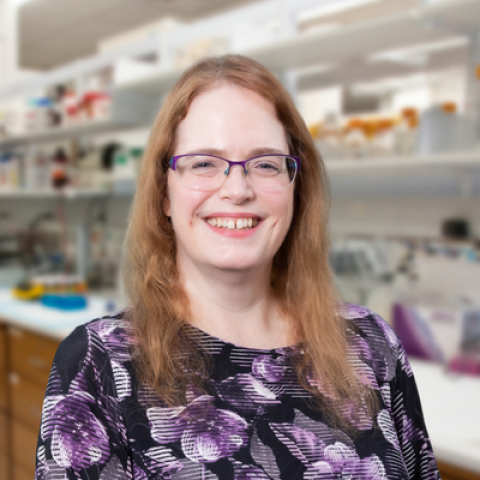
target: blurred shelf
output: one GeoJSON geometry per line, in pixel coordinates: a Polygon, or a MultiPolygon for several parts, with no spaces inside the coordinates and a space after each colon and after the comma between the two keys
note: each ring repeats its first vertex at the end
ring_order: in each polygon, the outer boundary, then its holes
{"type": "Polygon", "coordinates": [[[380,158],[336,159],[325,160],[325,164],[331,186],[332,198],[340,199],[371,200],[382,201],[386,199],[404,200],[419,199],[456,199],[460,198],[476,199],[480,198],[480,150],[475,151],[453,152],[432,155],[412,156],[396,156],[380,158]]]}
{"type": "Polygon", "coordinates": [[[173,87],[184,71],[184,69],[158,69],[155,73],[140,77],[136,79],[116,85],[115,88],[118,91],[132,91],[144,94],[159,95],[165,94],[173,87]]]}
{"type": "Polygon", "coordinates": [[[133,195],[135,191],[118,191],[110,190],[110,191],[98,189],[81,189],[67,188],[62,190],[30,190],[22,189],[6,191],[0,191],[0,199],[48,199],[63,198],[67,200],[73,200],[87,198],[99,197],[116,196],[116,197],[123,196],[127,197],[133,195]]]}
{"type": "Polygon", "coordinates": [[[27,145],[34,143],[43,143],[78,137],[86,135],[108,132],[132,126],[130,122],[124,122],[114,121],[110,119],[94,120],[77,125],[53,127],[46,130],[35,132],[30,132],[22,134],[9,136],[0,140],[0,150],[12,147],[27,145]]]}
{"type": "MultiPolygon", "coordinates": [[[[348,66],[354,60],[362,60],[371,55],[395,49],[412,47],[421,44],[464,37],[480,26],[480,2],[476,0],[433,0],[420,8],[408,10],[402,13],[360,23],[341,26],[298,34],[288,35],[247,48],[241,48],[235,52],[253,58],[276,72],[306,68],[321,64],[337,64],[346,63],[337,75],[331,74],[328,69],[320,76],[326,78],[326,83],[356,78],[355,69],[348,66]]],[[[168,69],[163,68],[153,74],[117,85],[119,91],[132,91],[146,93],[165,94],[182,74],[183,69],[174,68],[168,69]]],[[[369,80],[390,74],[411,73],[415,68],[385,62],[381,65],[369,64],[359,71],[360,77],[369,80]]],[[[465,46],[435,53],[426,68],[434,69],[463,64],[465,46]]],[[[312,89],[312,81],[316,73],[308,72],[299,72],[299,87],[302,88],[302,76],[306,77],[306,86],[312,89]]]]}
{"type": "Polygon", "coordinates": [[[8,148],[55,141],[76,138],[86,135],[91,135],[109,132],[128,128],[139,127],[151,124],[158,110],[160,104],[158,98],[136,92],[121,91],[112,93],[111,115],[108,118],[88,121],[76,125],[52,127],[44,130],[9,136],[5,138],[0,139],[0,151],[8,148]]]}
{"type": "Polygon", "coordinates": [[[258,61],[273,70],[287,70],[332,62],[338,63],[356,58],[360,58],[383,51],[451,38],[451,33],[447,31],[433,28],[427,26],[418,11],[408,11],[402,14],[351,25],[340,26],[327,30],[320,30],[283,38],[255,48],[240,52],[258,61]]]}
{"type": "Polygon", "coordinates": [[[480,149],[478,150],[449,152],[427,155],[403,156],[396,156],[372,158],[344,159],[343,158],[326,160],[325,165],[329,174],[344,174],[348,175],[352,173],[356,174],[364,172],[369,173],[375,172],[382,173],[394,173],[401,170],[405,172],[426,169],[430,170],[438,168],[452,170],[463,170],[480,169],[480,149]]]}

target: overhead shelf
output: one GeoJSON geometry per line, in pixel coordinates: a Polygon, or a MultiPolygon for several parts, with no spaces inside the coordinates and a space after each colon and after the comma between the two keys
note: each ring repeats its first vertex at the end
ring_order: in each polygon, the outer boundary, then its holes
{"type": "Polygon", "coordinates": [[[41,190],[21,189],[0,191],[0,199],[4,198],[5,199],[56,199],[63,198],[67,200],[75,200],[84,198],[88,199],[89,198],[113,196],[118,197],[133,195],[134,191],[128,192],[120,192],[111,190],[107,190],[95,188],[78,188],[67,187],[59,190],[41,190]]]}
{"type": "Polygon", "coordinates": [[[451,33],[428,26],[417,11],[402,14],[354,25],[342,26],[331,30],[306,33],[284,38],[243,52],[239,52],[256,60],[273,70],[287,70],[325,63],[334,62],[338,63],[396,48],[412,46],[416,44],[436,41],[449,38],[451,33]]]}
{"type": "Polygon", "coordinates": [[[331,186],[332,198],[339,199],[371,199],[380,200],[384,199],[441,198],[480,198],[480,150],[416,156],[395,156],[382,158],[332,159],[325,162],[326,168],[331,186]]]}
{"type": "Polygon", "coordinates": [[[70,199],[85,198],[108,195],[108,192],[97,190],[84,189],[76,190],[78,189],[58,190],[43,190],[20,189],[16,190],[10,190],[0,191],[0,198],[11,199],[25,199],[42,198],[46,199],[51,198],[61,198],[70,199]]]}
{"type": "MultiPolygon", "coordinates": [[[[450,39],[467,34],[469,28],[480,27],[480,3],[476,0],[436,0],[430,5],[391,16],[355,24],[285,36],[261,43],[253,47],[240,49],[236,52],[257,60],[268,68],[278,72],[300,69],[316,65],[333,63],[338,64],[348,63],[362,59],[374,54],[396,49],[411,47],[416,45],[450,39]],[[451,30],[446,27],[451,19],[455,20],[455,29],[451,30]],[[459,24],[467,25],[464,31],[460,29],[459,24]]],[[[166,93],[180,76],[183,69],[161,69],[154,74],[118,85],[117,89],[160,94],[166,93]]],[[[439,68],[459,63],[453,54],[448,52],[443,55],[438,53],[429,68],[439,68]]],[[[372,70],[378,75],[388,73],[388,65],[379,66],[371,65],[372,70]]],[[[407,74],[410,69],[403,69],[407,74]]],[[[363,74],[370,79],[371,75],[363,74]]],[[[365,65],[364,72],[369,68],[365,65]]],[[[328,70],[324,75],[328,77],[328,70]]]]}
{"type": "Polygon", "coordinates": [[[431,172],[435,169],[447,169],[451,170],[474,169],[480,170],[480,150],[451,152],[417,156],[398,156],[371,158],[345,159],[331,159],[324,162],[329,175],[339,175],[343,174],[349,176],[352,174],[356,175],[363,172],[369,174],[373,172],[382,173],[391,173],[401,171],[406,172],[427,169],[431,172]]]}
{"type": "Polygon", "coordinates": [[[167,93],[172,88],[183,73],[184,69],[173,69],[167,70],[163,69],[159,69],[156,73],[120,84],[119,84],[114,88],[118,91],[129,91],[138,92],[144,94],[162,95],[167,93]]]}
{"type": "Polygon", "coordinates": [[[340,84],[345,85],[361,82],[374,82],[382,79],[403,77],[420,73],[433,73],[443,71],[451,68],[462,67],[467,64],[468,59],[467,50],[467,42],[427,54],[418,63],[385,58],[377,61],[361,59],[343,63],[329,69],[322,69],[303,72],[298,78],[297,87],[299,91],[340,84]]]}
{"type": "Polygon", "coordinates": [[[43,143],[65,139],[79,137],[92,134],[103,133],[133,126],[128,122],[124,122],[114,121],[110,119],[104,119],[89,121],[81,124],[61,127],[52,127],[46,130],[36,132],[34,131],[18,135],[10,136],[0,140],[0,150],[6,148],[19,146],[42,142],[43,143]]]}

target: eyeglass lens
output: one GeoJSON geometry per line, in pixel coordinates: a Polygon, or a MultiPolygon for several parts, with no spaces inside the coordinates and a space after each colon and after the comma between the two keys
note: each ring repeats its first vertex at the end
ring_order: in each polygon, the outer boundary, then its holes
{"type": "MultiPolygon", "coordinates": [[[[221,187],[227,176],[232,168],[228,162],[220,158],[204,155],[186,155],[178,158],[176,165],[176,169],[182,182],[189,188],[197,190],[212,190],[221,187]]],[[[265,191],[274,191],[283,189],[292,183],[295,177],[297,170],[296,160],[292,157],[280,155],[254,157],[245,163],[245,170],[246,176],[251,185],[265,191]]]]}

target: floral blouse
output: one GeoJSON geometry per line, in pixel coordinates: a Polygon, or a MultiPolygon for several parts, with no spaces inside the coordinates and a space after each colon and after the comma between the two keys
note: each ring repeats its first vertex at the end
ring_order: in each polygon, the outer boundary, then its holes
{"type": "MultiPolygon", "coordinates": [[[[240,347],[221,340],[193,327],[191,331],[197,342],[213,357],[211,378],[206,393],[187,391],[187,405],[174,408],[165,407],[152,392],[141,388],[132,366],[127,322],[121,313],[101,318],[79,327],[61,343],[54,360],[45,396],[37,450],[36,480],[82,479],[88,480],[161,479],[243,480],[352,479],[440,479],[424,421],[412,370],[400,341],[385,321],[366,308],[347,304],[346,318],[356,325],[352,346],[357,355],[354,365],[360,378],[377,392],[381,408],[373,419],[365,412],[355,418],[359,433],[353,438],[329,425],[321,411],[312,407],[311,396],[298,382],[289,357],[299,354],[299,346],[267,350],[240,347]]],[[[350,411],[346,404],[342,412],[350,419],[350,411]]]]}

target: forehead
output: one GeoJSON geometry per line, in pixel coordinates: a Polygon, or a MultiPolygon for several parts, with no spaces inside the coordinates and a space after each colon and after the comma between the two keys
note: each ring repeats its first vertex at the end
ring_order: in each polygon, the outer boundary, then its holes
{"type": "Polygon", "coordinates": [[[286,148],[286,137],[284,127],[277,117],[275,107],[271,102],[255,92],[242,87],[229,84],[223,84],[199,95],[192,102],[185,117],[180,123],[177,130],[176,141],[177,147],[182,150],[186,148],[214,147],[219,149],[238,146],[240,142],[247,142],[254,143],[256,148],[261,147],[286,148]]]}

